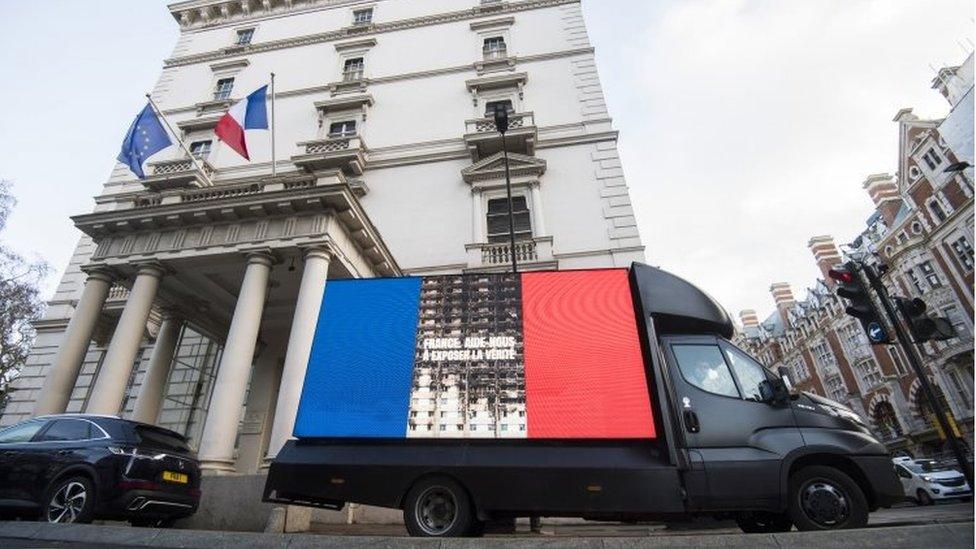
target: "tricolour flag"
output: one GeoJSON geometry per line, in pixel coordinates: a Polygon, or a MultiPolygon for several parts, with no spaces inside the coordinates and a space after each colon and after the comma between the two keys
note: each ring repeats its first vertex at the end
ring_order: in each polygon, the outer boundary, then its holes
{"type": "Polygon", "coordinates": [[[146,178],[142,165],[150,156],[172,144],[170,139],[151,105],[147,104],[132,123],[125,137],[119,154],[117,158],[119,162],[126,164],[137,177],[141,179],[146,178]]]}
{"type": "Polygon", "coordinates": [[[240,155],[249,160],[245,131],[253,129],[269,129],[266,102],[267,86],[263,86],[234,105],[227,112],[216,124],[215,133],[218,139],[227,144],[240,155]]]}

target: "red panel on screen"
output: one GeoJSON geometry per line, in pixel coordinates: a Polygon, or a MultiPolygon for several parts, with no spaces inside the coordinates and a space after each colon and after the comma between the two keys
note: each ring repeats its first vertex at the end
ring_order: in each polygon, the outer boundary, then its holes
{"type": "Polygon", "coordinates": [[[655,436],[654,425],[627,271],[623,269],[527,273],[522,276],[523,323],[527,425],[528,438],[651,438],[655,436]]]}

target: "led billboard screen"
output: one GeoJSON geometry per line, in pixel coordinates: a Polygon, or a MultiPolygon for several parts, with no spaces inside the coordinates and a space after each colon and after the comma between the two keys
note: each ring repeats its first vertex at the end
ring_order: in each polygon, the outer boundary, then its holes
{"type": "Polygon", "coordinates": [[[607,269],[509,274],[482,274],[329,281],[326,289],[295,426],[296,437],[605,439],[654,438],[655,432],[627,269],[607,269]]]}

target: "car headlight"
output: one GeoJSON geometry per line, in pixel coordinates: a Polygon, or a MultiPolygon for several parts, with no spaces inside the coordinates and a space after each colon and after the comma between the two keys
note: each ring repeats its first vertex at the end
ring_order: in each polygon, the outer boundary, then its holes
{"type": "Polygon", "coordinates": [[[922,476],[921,479],[926,482],[933,482],[933,481],[932,477],[926,476],[922,476]]]}

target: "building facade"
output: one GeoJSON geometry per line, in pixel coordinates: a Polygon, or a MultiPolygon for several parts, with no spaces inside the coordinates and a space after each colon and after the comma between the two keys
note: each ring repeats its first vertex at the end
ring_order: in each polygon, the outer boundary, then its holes
{"type": "Polygon", "coordinates": [[[949,412],[956,436],[961,436],[972,453],[974,404],[973,371],[973,213],[972,122],[973,56],[960,66],[941,69],[933,85],[950,102],[951,113],[943,120],[921,120],[908,109],[900,110],[894,120],[899,125],[898,175],[880,174],[868,176],[862,186],[876,205],[865,230],[841,253],[830,236],[813,237],[808,245],[823,275],[801,301],[795,300],[788,284],[774,284],[771,289],[778,310],[762,323],[754,311],[742,311],[739,341],[771,367],[786,366],[798,387],[847,404],[873,426],[892,452],[921,456],[940,456],[946,452],[945,438],[901,349],[894,345],[870,345],[858,320],[845,314],[846,303],[835,295],[826,271],[851,257],[886,266],[882,279],[891,295],[923,298],[930,314],[948,318],[958,336],[947,341],[927,342],[921,346],[925,370],[945,410],[949,412]],[[957,123],[958,117],[969,111],[968,125],[957,123]]]}
{"type": "MultiPolygon", "coordinates": [[[[181,32],[171,57],[166,60],[151,97],[200,163],[202,171],[175,145],[153,156],[141,181],[120,164],[95,198],[94,210],[73,218],[83,235],[38,328],[37,343],[0,420],[4,426],[37,414],[81,411],[116,414],[162,425],[188,435],[207,471],[256,472],[290,436],[321,298],[329,278],[505,271],[514,252],[524,270],[624,266],[644,257],[637,229],[579,0],[189,0],[169,6],[181,32]],[[268,82],[275,72],[274,147],[267,131],[248,132],[249,162],[214,138],[214,125],[232,104],[268,82]],[[509,109],[511,126],[503,141],[510,161],[517,243],[508,245],[508,205],[504,197],[503,142],[490,116],[497,107],[509,109]]],[[[465,391],[466,404],[517,431],[521,425],[517,378],[501,386],[459,384],[453,372],[434,372],[415,381],[415,390],[465,391]]],[[[449,424],[456,436],[489,421],[440,423],[418,404],[414,425],[427,430],[449,424]]],[[[451,314],[451,303],[443,302],[428,313],[451,314]]]]}

